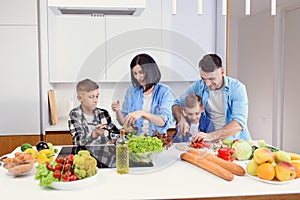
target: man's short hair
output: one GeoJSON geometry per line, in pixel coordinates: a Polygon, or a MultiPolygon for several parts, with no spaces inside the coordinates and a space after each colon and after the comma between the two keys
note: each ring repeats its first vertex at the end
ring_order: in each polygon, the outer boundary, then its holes
{"type": "Polygon", "coordinates": [[[199,68],[203,70],[205,72],[213,72],[217,69],[222,67],[222,61],[220,57],[218,55],[214,54],[209,54],[205,55],[200,61],[199,64],[199,68]]]}

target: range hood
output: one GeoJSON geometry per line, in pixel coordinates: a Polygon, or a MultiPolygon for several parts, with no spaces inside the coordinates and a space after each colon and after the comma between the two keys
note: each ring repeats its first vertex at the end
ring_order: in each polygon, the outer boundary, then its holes
{"type": "Polygon", "coordinates": [[[146,0],[48,0],[48,7],[57,15],[67,15],[65,14],[74,15],[89,15],[93,16],[106,15],[129,15],[138,16],[142,13],[146,6],[146,0]]]}

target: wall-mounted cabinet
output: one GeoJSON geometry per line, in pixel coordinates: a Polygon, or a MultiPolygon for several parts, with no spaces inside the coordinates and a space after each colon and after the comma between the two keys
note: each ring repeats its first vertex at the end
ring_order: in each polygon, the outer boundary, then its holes
{"type": "Polygon", "coordinates": [[[199,78],[198,63],[201,57],[208,52],[216,52],[216,31],[217,17],[216,19],[217,7],[216,0],[206,1],[203,4],[203,14],[198,16],[197,9],[198,0],[182,1],[177,1],[177,14],[172,16],[172,0],[151,0],[147,2],[145,11],[139,16],[107,16],[94,18],[87,16],[59,16],[55,15],[49,9],[50,63],[50,82],[75,82],[85,77],[89,77],[97,81],[107,82],[130,81],[130,76],[129,63],[136,54],[141,53],[148,53],[153,56],[160,68],[162,73],[162,81],[193,81],[199,78]]]}
{"type": "Polygon", "coordinates": [[[48,26],[49,34],[49,75],[50,82],[76,82],[76,81],[86,77],[91,77],[93,80],[106,81],[106,57],[105,34],[105,17],[93,17],[69,16],[65,15],[55,16],[52,11],[49,11],[49,22],[48,26]]]}
{"type": "Polygon", "coordinates": [[[2,69],[0,81],[0,92],[2,96],[0,103],[0,107],[2,118],[0,122],[0,135],[8,135],[21,134],[25,135],[32,134],[40,134],[40,115],[39,92],[39,77],[38,54],[38,30],[36,22],[37,20],[36,1],[28,0],[30,1],[14,0],[10,1],[0,0],[0,53],[1,57],[0,62],[0,68],[2,69]]]}
{"type": "Polygon", "coordinates": [[[36,25],[37,23],[37,14],[36,16],[37,10],[37,0],[25,0],[27,1],[21,0],[1,0],[0,5],[0,24],[3,25],[36,25]]]}
{"type": "Polygon", "coordinates": [[[130,62],[134,56],[140,53],[147,53],[153,57],[159,66],[161,63],[161,26],[162,26],[161,22],[162,16],[161,0],[152,0],[147,2],[146,8],[140,16],[106,16],[107,52],[107,81],[113,82],[124,81],[130,81],[130,70],[129,66],[130,62]]]}

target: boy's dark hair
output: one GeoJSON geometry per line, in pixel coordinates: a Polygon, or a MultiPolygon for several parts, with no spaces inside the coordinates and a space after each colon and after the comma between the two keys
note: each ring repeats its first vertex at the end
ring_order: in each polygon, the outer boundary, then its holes
{"type": "Polygon", "coordinates": [[[89,79],[85,79],[79,82],[78,83],[76,89],[78,94],[79,91],[80,92],[88,92],[93,91],[99,88],[99,85],[95,82],[89,79]]]}
{"type": "Polygon", "coordinates": [[[145,82],[146,80],[146,87],[144,91],[144,92],[151,88],[151,87],[159,82],[161,77],[161,74],[157,64],[155,61],[150,55],[146,54],[139,54],[133,58],[130,64],[131,73],[131,77],[132,83],[134,87],[139,87],[141,86],[137,80],[136,80],[132,71],[132,70],[136,65],[140,65],[144,74],[145,82]]]}
{"type": "Polygon", "coordinates": [[[203,106],[202,105],[202,98],[199,96],[195,94],[192,93],[187,96],[186,97],[184,101],[184,106],[188,108],[193,108],[197,105],[203,106]]]}
{"type": "Polygon", "coordinates": [[[199,64],[199,68],[200,68],[205,72],[213,72],[217,69],[222,67],[222,61],[220,57],[218,55],[214,54],[209,54],[205,55],[200,61],[199,64]]]}

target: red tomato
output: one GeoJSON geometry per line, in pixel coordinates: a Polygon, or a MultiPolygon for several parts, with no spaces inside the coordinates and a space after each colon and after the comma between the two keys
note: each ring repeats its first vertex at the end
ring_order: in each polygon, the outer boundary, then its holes
{"type": "Polygon", "coordinates": [[[63,157],[61,156],[60,156],[55,159],[56,163],[59,163],[64,164],[64,160],[65,161],[63,157]]]}
{"type": "Polygon", "coordinates": [[[69,177],[70,182],[71,181],[74,181],[78,179],[76,175],[75,174],[71,174],[69,177]]]}
{"type": "Polygon", "coordinates": [[[59,179],[61,176],[61,171],[59,170],[55,170],[54,174],[53,172],[53,177],[59,179]]]}
{"type": "Polygon", "coordinates": [[[58,170],[61,171],[63,167],[63,164],[59,163],[57,163],[54,168],[56,169],[54,170],[58,170]]]}

